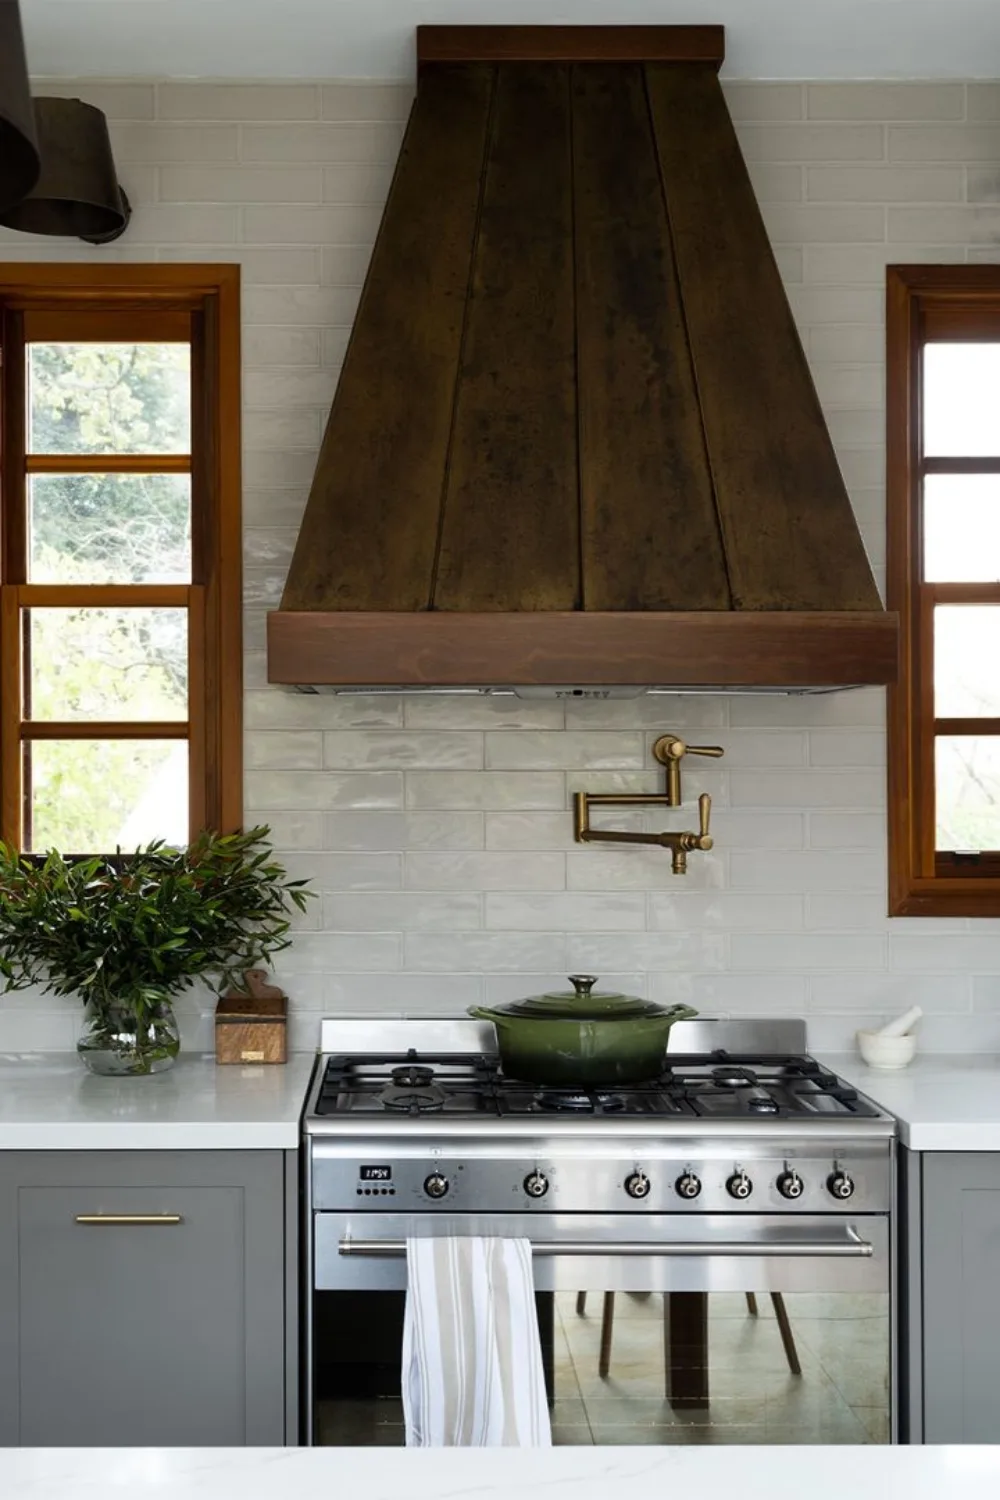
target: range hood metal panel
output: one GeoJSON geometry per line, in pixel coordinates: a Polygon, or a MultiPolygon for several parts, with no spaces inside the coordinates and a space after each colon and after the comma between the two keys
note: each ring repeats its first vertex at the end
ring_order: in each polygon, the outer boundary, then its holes
{"type": "Polygon", "coordinates": [[[652,61],[593,62],[594,57],[636,58],[633,28],[422,28],[420,81],[279,613],[268,622],[271,682],[375,685],[664,684],[799,687],[895,680],[896,620],[884,614],[712,62],[661,60],[692,55],[690,28],[642,28],[652,61]],[[428,61],[543,56],[550,61],[428,61]]]}

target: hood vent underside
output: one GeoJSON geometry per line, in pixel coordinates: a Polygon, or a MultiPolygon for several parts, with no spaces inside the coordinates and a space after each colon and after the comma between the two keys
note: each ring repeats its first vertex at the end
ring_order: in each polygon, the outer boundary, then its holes
{"type": "Polygon", "coordinates": [[[895,680],[898,624],[880,601],[716,73],[723,52],[721,27],[607,28],[426,27],[418,30],[419,84],[279,612],[269,618],[269,680],[292,684],[417,687],[548,685],[813,688],[895,680]]]}

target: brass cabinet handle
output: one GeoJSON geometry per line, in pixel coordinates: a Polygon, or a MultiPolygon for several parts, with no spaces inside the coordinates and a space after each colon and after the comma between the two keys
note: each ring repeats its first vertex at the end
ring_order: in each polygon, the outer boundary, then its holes
{"type": "Polygon", "coordinates": [[[134,1214],[117,1215],[113,1214],[83,1214],[75,1216],[74,1223],[87,1226],[161,1226],[178,1225],[183,1222],[182,1216],[173,1214],[146,1215],[134,1214]]]}

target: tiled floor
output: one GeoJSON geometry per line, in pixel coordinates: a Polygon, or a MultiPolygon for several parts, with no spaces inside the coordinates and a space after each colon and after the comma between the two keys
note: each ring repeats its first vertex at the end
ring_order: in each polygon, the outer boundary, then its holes
{"type": "MultiPolygon", "coordinates": [[[[712,1294],[709,1305],[710,1408],[703,1412],[674,1412],[663,1394],[663,1304],[661,1295],[617,1295],[611,1367],[606,1380],[598,1372],[602,1296],[592,1293],[583,1316],[577,1315],[574,1294],[557,1294],[555,1318],[555,1399],[552,1405],[553,1440],[559,1445],[867,1443],[888,1441],[888,1298],[879,1296],[787,1294],[785,1299],[802,1368],[800,1377],[790,1374],[768,1296],[758,1297],[759,1317],[750,1317],[743,1295],[712,1294]]],[[[404,1441],[399,1401],[329,1403],[319,1412],[319,1442],[391,1445],[404,1441]]]]}

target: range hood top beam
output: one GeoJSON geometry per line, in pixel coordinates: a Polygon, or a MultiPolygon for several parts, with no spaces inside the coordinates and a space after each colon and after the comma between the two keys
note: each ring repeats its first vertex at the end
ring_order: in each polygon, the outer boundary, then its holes
{"type": "Polygon", "coordinates": [[[797,689],[895,681],[898,621],[883,610],[717,77],[722,27],[420,27],[418,91],[370,267],[280,610],[268,622],[269,677],[274,683],[406,687],[595,685],[797,689]]]}

